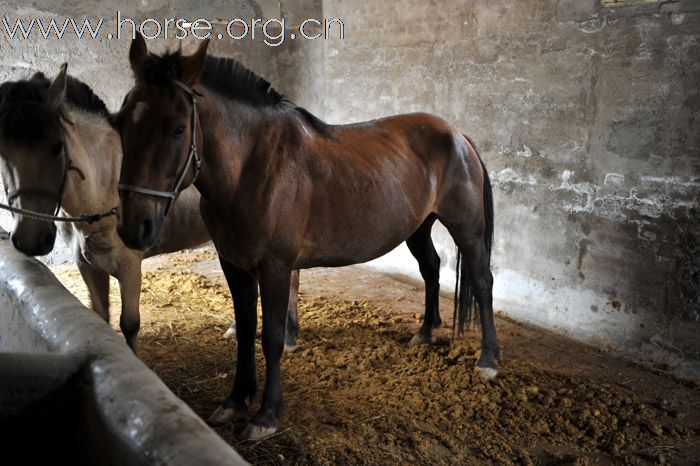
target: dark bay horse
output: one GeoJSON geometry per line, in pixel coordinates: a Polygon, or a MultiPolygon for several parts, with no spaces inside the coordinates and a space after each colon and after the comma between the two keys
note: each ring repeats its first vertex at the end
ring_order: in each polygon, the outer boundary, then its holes
{"type": "Polygon", "coordinates": [[[124,157],[121,179],[123,211],[118,230],[127,246],[144,249],[157,242],[166,217],[167,200],[161,195],[194,183],[202,195],[202,214],[216,246],[233,298],[238,331],[237,368],[232,392],[210,419],[212,425],[245,418],[248,402],[257,392],[254,345],[257,324],[256,307],[259,286],[263,312],[262,336],[267,375],[261,406],[244,431],[245,438],[258,438],[275,433],[283,404],[280,359],[283,351],[286,309],[292,269],[349,265],[372,260],[405,241],[417,260],[426,283],[426,313],[417,340],[429,341],[437,312],[439,260],[429,234],[436,219],[445,225],[458,247],[460,257],[457,306],[461,328],[473,304],[478,309],[482,328],[482,350],[476,368],[484,377],[495,377],[499,348],[493,320],[490,252],[493,229],[493,206],[488,175],[473,145],[459,131],[438,117],[415,113],[348,126],[330,126],[285,100],[270,84],[230,59],[207,57],[207,41],[190,57],[180,53],[150,54],[141,35],[133,41],[129,56],[136,82],[113,121],[122,138],[124,157]]]}
{"type": "MultiPolygon", "coordinates": [[[[51,82],[41,73],[37,73],[27,80],[3,83],[0,87],[0,171],[10,206],[41,215],[59,214],[55,222],[35,219],[27,215],[15,214],[11,238],[15,247],[28,255],[45,255],[52,250],[58,233],[69,246],[91,297],[92,307],[100,316],[109,322],[109,275],[114,276],[119,282],[122,305],[120,327],[129,346],[136,352],[140,318],[141,265],[144,258],[195,247],[211,240],[200,214],[200,196],[195,187],[185,189],[174,204],[166,222],[161,240],[154,247],[144,252],[127,248],[117,234],[115,216],[107,215],[98,221],[67,223],[60,221],[68,217],[107,212],[119,203],[117,186],[122,157],[121,143],[118,135],[109,124],[107,107],[88,85],[68,75],[65,65],[51,82]]],[[[296,275],[296,287],[292,287],[290,299],[290,328],[285,347],[292,349],[296,344],[296,303],[298,280],[296,275]]]]}

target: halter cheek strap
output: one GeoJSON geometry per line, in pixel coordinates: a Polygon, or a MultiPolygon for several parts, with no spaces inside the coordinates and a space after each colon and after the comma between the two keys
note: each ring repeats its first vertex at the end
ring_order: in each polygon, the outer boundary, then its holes
{"type": "Polygon", "coordinates": [[[173,203],[180,194],[183,183],[192,166],[194,169],[194,175],[192,183],[196,182],[201,170],[201,160],[198,154],[196,137],[198,116],[196,98],[196,92],[190,87],[178,80],[172,80],[173,83],[189,95],[192,107],[191,120],[191,139],[190,150],[185,164],[181,170],[174,186],[171,191],[162,191],[125,184],[118,184],[119,191],[131,192],[144,195],[168,199],[165,211],[166,217],[173,203]]]}

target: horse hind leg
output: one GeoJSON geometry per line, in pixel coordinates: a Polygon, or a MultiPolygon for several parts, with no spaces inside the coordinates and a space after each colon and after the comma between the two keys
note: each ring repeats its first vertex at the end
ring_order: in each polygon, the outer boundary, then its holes
{"type": "Polygon", "coordinates": [[[421,275],[425,283],[425,311],[422,325],[419,330],[410,341],[409,346],[432,343],[432,330],[440,326],[441,322],[439,311],[439,277],[440,259],[434,246],[430,233],[437,216],[431,215],[406,242],[409,249],[418,262],[421,275]]]}
{"type": "Polygon", "coordinates": [[[458,303],[461,315],[471,304],[473,295],[478,306],[479,316],[482,332],[481,354],[476,364],[476,371],[484,380],[493,379],[497,374],[497,362],[500,358],[500,348],[496,332],[493,313],[492,297],[493,277],[490,270],[488,251],[482,232],[476,232],[475,223],[470,222],[462,223],[452,223],[445,221],[446,226],[458,247],[459,252],[462,256],[460,293],[459,294],[458,303]]]}
{"type": "Polygon", "coordinates": [[[236,334],[236,322],[234,318],[231,323],[229,327],[226,331],[223,336],[224,339],[229,339],[235,336],[236,334]]]}
{"type": "Polygon", "coordinates": [[[490,270],[490,253],[493,231],[493,201],[488,173],[482,163],[481,165],[484,175],[483,189],[477,190],[475,186],[459,184],[444,199],[438,210],[438,218],[445,225],[456,244],[463,259],[461,266],[462,279],[459,285],[458,307],[461,322],[472,307],[474,297],[478,307],[482,333],[481,354],[476,364],[476,371],[482,378],[490,379],[498,375],[496,362],[501,356],[494,321],[492,299],[493,277],[490,270]]]}
{"type": "Polygon", "coordinates": [[[492,299],[493,277],[486,259],[485,249],[479,245],[474,245],[468,254],[475,254],[464,262],[462,271],[465,280],[469,279],[474,289],[476,299],[479,309],[479,317],[481,325],[482,335],[481,354],[476,364],[475,370],[484,380],[493,379],[497,374],[497,362],[500,358],[500,347],[497,336],[494,319],[492,299]]]}
{"type": "Polygon", "coordinates": [[[294,270],[291,275],[289,298],[287,309],[286,329],[285,338],[284,351],[290,353],[296,351],[297,347],[297,338],[299,333],[298,314],[298,301],[299,279],[300,271],[294,270]]]}

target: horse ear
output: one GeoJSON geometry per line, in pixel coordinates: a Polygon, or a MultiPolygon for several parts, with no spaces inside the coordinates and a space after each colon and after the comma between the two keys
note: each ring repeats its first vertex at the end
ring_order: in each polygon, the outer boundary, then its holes
{"type": "Polygon", "coordinates": [[[49,105],[57,110],[61,108],[66,91],[67,81],[67,62],[61,65],[59,73],[53,80],[49,86],[47,93],[47,100],[49,105]]]}
{"type": "Polygon", "coordinates": [[[141,66],[148,56],[148,52],[146,43],[143,37],[140,32],[136,31],[135,36],[131,44],[129,54],[129,58],[132,70],[137,73],[141,66]]]}
{"type": "Polygon", "coordinates": [[[207,53],[207,49],[210,41],[207,39],[201,44],[193,55],[181,58],[182,62],[180,80],[185,84],[191,87],[195,84],[204,68],[207,53]]]}
{"type": "Polygon", "coordinates": [[[47,79],[43,72],[38,71],[31,75],[30,80],[35,81],[47,81],[47,79]]]}
{"type": "Polygon", "coordinates": [[[47,103],[58,112],[61,118],[62,118],[68,123],[72,125],[73,123],[64,104],[64,100],[66,92],[68,76],[67,75],[67,63],[62,64],[58,75],[52,81],[47,91],[47,103]]]}

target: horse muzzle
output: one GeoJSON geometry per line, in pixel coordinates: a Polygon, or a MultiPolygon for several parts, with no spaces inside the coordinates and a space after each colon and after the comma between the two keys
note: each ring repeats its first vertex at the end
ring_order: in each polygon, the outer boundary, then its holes
{"type": "Polygon", "coordinates": [[[129,221],[122,218],[118,219],[117,232],[124,243],[128,248],[144,251],[151,249],[159,244],[162,233],[164,218],[158,215],[158,218],[147,217],[141,218],[135,218],[129,221]]]}
{"type": "Polygon", "coordinates": [[[11,235],[12,244],[16,249],[29,256],[43,256],[49,254],[53,249],[56,238],[56,226],[50,223],[27,220],[26,222],[19,222],[16,226],[11,235]]]}

